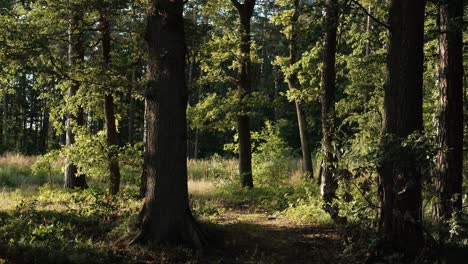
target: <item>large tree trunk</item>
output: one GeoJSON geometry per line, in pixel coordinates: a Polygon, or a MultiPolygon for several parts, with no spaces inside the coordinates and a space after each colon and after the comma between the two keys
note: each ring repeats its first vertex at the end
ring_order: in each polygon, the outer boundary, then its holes
{"type": "MultiPolygon", "coordinates": [[[[240,34],[240,57],[239,62],[240,66],[238,76],[238,95],[242,106],[245,97],[250,96],[252,83],[252,71],[250,54],[251,52],[251,37],[250,33],[251,29],[251,20],[255,4],[255,0],[245,0],[243,4],[241,4],[236,0],[230,0],[239,12],[240,22],[239,32],[240,34]]],[[[251,140],[250,129],[250,118],[246,115],[240,115],[238,118],[238,127],[239,161],[239,172],[240,174],[242,187],[253,187],[252,166],[251,140]]]]}
{"type": "MultiPolygon", "coordinates": [[[[106,141],[109,149],[108,156],[108,166],[110,178],[109,193],[113,195],[118,194],[120,187],[120,172],[117,154],[118,145],[117,144],[117,139],[116,120],[114,112],[114,99],[112,91],[107,91],[104,99],[105,103],[104,112],[105,110],[106,133],[106,141]]],[[[108,16],[108,7],[101,8],[101,23],[102,45],[103,51],[104,67],[108,68],[110,63],[111,41],[111,35],[110,24],[108,16]]]]}
{"type": "Polygon", "coordinates": [[[338,17],[338,5],[337,0],[327,0],[325,4],[325,19],[324,24],[325,32],[323,44],[323,50],[322,57],[323,61],[322,72],[322,90],[321,94],[322,114],[321,118],[322,122],[322,132],[323,136],[322,141],[323,163],[321,178],[321,192],[324,203],[324,210],[336,221],[344,220],[338,216],[338,210],[337,206],[333,205],[333,201],[336,197],[336,191],[338,186],[337,159],[333,144],[335,133],[334,121],[335,117],[335,99],[336,89],[335,84],[336,80],[336,71],[335,67],[336,57],[338,17]]]}
{"type": "Polygon", "coordinates": [[[187,123],[186,116],[187,98],[188,94],[184,76],[185,72],[185,48],[183,13],[183,0],[163,0],[153,2],[147,17],[147,38],[149,51],[148,76],[148,89],[146,93],[147,123],[147,151],[145,159],[145,166],[147,173],[147,187],[144,204],[141,215],[141,222],[140,233],[134,241],[152,241],[158,243],[164,242],[177,244],[189,243],[201,248],[203,241],[199,230],[190,210],[188,199],[186,145],[187,136],[186,131],[187,123]]]}
{"type": "Polygon", "coordinates": [[[462,211],[462,182],[463,178],[462,174],[463,164],[463,76],[464,72],[463,65],[463,28],[462,24],[463,18],[463,0],[453,0],[440,3],[439,11],[440,15],[439,20],[439,26],[441,34],[439,38],[439,106],[438,113],[439,117],[438,138],[438,150],[435,174],[435,184],[436,196],[433,205],[433,218],[435,222],[440,222],[444,220],[448,220],[462,211]]]}
{"type": "MultiPolygon", "coordinates": [[[[309,178],[313,178],[313,171],[311,154],[309,146],[307,131],[307,125],[303,109],[299,100],[297,98],[295,101],[296,110],[298,121],[298,126],[300,137],[301,143],[302,157],[302,161],[303,173],[309,178]]],[[[290,58],[290,64],[291,66],[298,61],[298,40],[297,23],[299,16],[299,0],[294,0],[294,13],[291,20],[291,33],[289,46],[290,58]]],[[[296,72],[292,72],[287,78],[288,87],[292,91],[300,89],[300,84],[296,72]]]]}
{"type": "MultiPolygon", "coordinates": [[[[69,37],[69,63],[76,67],[82,64],[84,60],[84,49],[82,29],[80,25],[82,22],[82,14],[77,13],[73,15],[70,22],[69,37]]],[[[82,174],[77,175],[77,166],[69,162],[65,165],[64,182],[64,188],[72,188],[76,187],[81,188],[87,188],[88,186],[86,182],[86,176],[82,174]]],[[[66,145],[70,146],[75,143],[75,134],[73,130],[73,126],[77,126],[79,127],[84,125],[84,111],[82,107],[79,107],[76,115],[69,111],[66,116],[66,145]]],[[[80,85],[79,81],[73,80],[68,91],[68,97],[73,98],[78,92],[80,85]]]]}
{"type": "Polygon", "coordinates": [[[422,115],[423,52],[424,16],[425,0],[392,0],[389,13],[390,39],[387,61],[388,78],[385,86],[383,135],[382,142],[383,151],[382,162],[379,166],[379,199],[380,203],[379,224],[381,235],[389,241],[393,249],[402,252],[408,257],[412,257],[417,254],[423,245],[422,227],[421,174],[421,169],[415,154],[408,150],[398,149],[399,155],[392,155],[392,150],[401,145],[402,140],[406,139],[412,133],[423,130],[422,115]]]}

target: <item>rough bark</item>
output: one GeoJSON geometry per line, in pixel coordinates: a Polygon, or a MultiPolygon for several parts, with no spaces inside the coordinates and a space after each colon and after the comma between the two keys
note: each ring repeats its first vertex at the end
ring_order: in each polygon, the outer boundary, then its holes
{"type": "Polygon", "coordinates": [[[411,151],[397,149],[398,155],[391,154],[407,136],[415,132],[423,130],[422,115],[423,52],[424,16],[425,0],[392,0],[389,13],[390,39],[387,61],[388,78],[385,86],[383,134],[382,142],[383,154],[381,164],[378,164],[380,186],[379,191],[379,227],[382,237],[389,242],[393,249],[403,253],[408,257],[414,257],[423,246],[421,206],[421,170],[420,165],[411,151]]]}
{"type": "Polygon", "coordinates": [[[146,162],[147,156],[148,145],[147,134],[148,129],[147,122],[147,111],[148,109],[147,104],[147,100],[145,99],[144,120],[143,141],[143,160],[142,173],[140,179],[140,198],[144,198],[146,193],[147,179],[147,172],[146,168],[147,160],[146,162]]]}
{"type": "Polygon", "coordinates": [[[463,76],[464,72],[463,65],[463,28],[462,24],[463,18],[463,0],[453,0],[440,3],[439,12],[439,27],[440,31],[439,44],[439,102],[438,117],[439,121],[438,128],[438,150],[434,181],[436,193],[433,205],[433,221],[440,222],[450,219],[462,211],[462,182],[463,178],[462,174],[463,164],[463,76]]]}
{"type": "MultiPolygon", "coordinates": [[[[245,0],[242,5],[238,0],[231,0],[231,1],[238,11],[240,19],[239,34],[240,32],[240,42],[239,46],[240,50],[240,66],[238,74],[238,96],[242,105],[245,98],[251,93],[252,79],[252,71],[250,55],[251,51],[251,20],[253,13],[255,4],[255,0],[245,0]]],[[[246,115],[239,115],[237,123],[238,125],[239,172],[240,174],[242,187],[253,188],[252,165],[251,141],[250,128],[250,118],[246,115]]]]}
{"type": "Polygon", "coordinates": [[[145,160],[145,167],[147,174],[147,187],[144,204],[141,215],[141,222],[140,233],[134,241],[152,241],[158,243],[170,243],[175,244],[188,243],[198,247],[202,247],[203,239],[190,210],[188,199],[187,172],[187,147],[186,142],[187,138],[186,129],[187,125],[186,112],[188,94],[184,76],[185,72],[185,44],[183,18],[183,0],[161,0],[152,2],[151,8],[147,16],[147,39],[149,52],[148,73],[148,85],[146,93],[147,127],[147,148],[145,160]]]}
{"type": "MultiPolygon", "coordinates": [[[[81,65],[84,60],[84,52],[83,35],[80,26],[82,15],[83,14],[75,13],[70,20],[69,37],[69,61],[70,65],[77,66],[81,65]]],[[[75,143],[75,134],[73,130],[74,126],[84,126],[84,111],[82,107],[79,107],[77,113],[75,114],[71,111],[66,114],[66,130],[65,134],[66,140],[66,145],[70,146],[75,143]]],[[[64,188],[87,188],[86,177],[84,174],[77,175],[77,167],[75,164],[68,162],[65,167],[64,180],[64,188]]],[[[79,81],[73,80],[68,91],[68,97],[73,98],[78,92],[80,85],[79,81]]]]}
{"type": "MultiPolygon", "coordinates": [[[[302,158],[302,162],[303,172],[307,178],[313,178],[313,172],[312,161],[308,138],[307,131],[307,125],[303,109],[300,101],[296,99],[295,102],[296,110],[298,121],[298,128],[301,142],[302,158]]],[[[290,58],[290,65],[294,65],[298,60],[298,40],[297,23],[299,15],[299,0],[294,0],[294,13],[291,20],[291,33],[289,46],[290,58]]],[[[289,90],[293,91],[300,89],[300,84],[296,72],[292,72],[286,79],[288,84],[289,90]]]]}
{"type": "Polygon", "coordinates": [[[336,72],[335,64],[336,60],[337,33],[338,21],[338,5],[337,0],[327,0],[325,4],[325,18],[324,25],[325,31],[323,43],[323,49],[322,56],[323,64],[322,68],[321,93],[322,114],[321,118],[322,124],[322,132],[323,136],[322,141],[323,165],[321,178],[321,192],[324,203],[324,208],[334,221],[342,221],[338,214],[338,207],[332,204],[336,197],[336,191],[338,186],[337,161],[337,157],[333,148],[333,144],[335,132],[334,122],[335,116],[336,72]]]}
{"type": "MultiPolygon", "coordinates": [[[[109,149],[108,156],[108,168],[110,177],[109,192],[110,194],[114,195],[118,193],[120,188],[120,172],[118,159],[116,151],[118,147],[117,137],[116,120],[114,110],[114,98],[111,91],[106,91],[104,101],[104,106],[106,129],[106,142],[109,149]]],[[[102,48],[103,52],[104,68],[108,68],[110,66],[111,38],[110,22],[108,16],[108,7],[103,7],[100,12],[101,20],[102,48]]]]}

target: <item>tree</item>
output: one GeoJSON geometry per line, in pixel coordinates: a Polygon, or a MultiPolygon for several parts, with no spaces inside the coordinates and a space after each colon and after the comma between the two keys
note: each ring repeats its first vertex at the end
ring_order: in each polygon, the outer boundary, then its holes
{"type": "Polygon", "coordinates": [[[390,40],[387,58],[387,82],[385,86],[384,105],[384,115],[381,162],[379,166],[379,178],[380,184],[379,199],[380,203],[379,222],[380,235],[389,241],[393,249],[404,253],[407,257],[411,257],[418,253],[423,245],[422,227],[421,166],[417,159],[417,154],[412,148],[405,148],[403,143],[411,134],[423,131],[422,112],[423,66],[424,20],[425,0],[392,0],[389,12],[390,40]]]}
{"type": "MultiPolygon", "coordinates": [[[[299,100],[295,99],[295,103],[298,121],[298,127],[301,141],[301,145],[303,164],[303,171],[309,178],[313,178],[313,173],[311,153],[309,146],[307,131],[307,123],[305,117],[304,111],[301,104],[299,100]]],[[[290,56],[290,64],[293,65],[298,61],[298,54],[297,47],[298,37],[298,33],[296,29],[297,24],[299,15],[299,0],[294,0],[294,11],[293,15],[291,19],[291,33],[289,46],[290,56]]],[[[288,86],[290,90],[300,89],[300,84],[296,73],[291,73],[287,78],[288,86]]]]}
{"type": "MultiPolygon", "coordinates": [[[[117,194],[120,188],[120,174],[119,163],[117,157],[117,137],[116,120],[114,112],[114,97],[111,90],[106,92],[104,100],[104,107],[106,127],[106,139],[108,150],[108,165],[110,177],[110,181],[109,192],[114,195],[117,194]]],[[[109,18],[110,8],[107,3],[103,3],[100,10],[100,17],[102,40],[102,50],[103,54],[104,68],[108,68],[110,63],[111,41],[111,31],[109,18]]]]}
{"type": "Polygon", "coordinates": [[[452,0],[439,3],[439,27],[440,31],[439,44],[439,101],[438,118],[439,122],[438,127],[438,152],[435,173],[435,185],[436,195],[433,207],[433,217],[434,221],[439,222],[450,219],[461,212],[462,208],[463,133],[463,75],[464,71],[463,66],[463,0],[452,0]]]}
{"type": "MultiPolygon", "coordinates": [[[[240,41],[239,45],[240,51],[239,64],[240,64],[237,83],[238,89],[238,96],[241,103],[243,99],[249,95],[251,91],[252,79],[251,54],[251,37],[250,33],[251,29],[251,19],[253,15],[255,4],[255,0],[245,0],[242,5],[238,0],[231,0],[232,3],[238,11],[240,20],[239,32],[240,34],[240,41]]],[[[253,187],[252,166],[251,140],[250,129],[250,119],[248,115],[241,115],[238,116],[237,126],[238,124],[238,141],[239,145],[238,149],[239,153],[239,171],[241,178],[242,187],[253,187]]]]}
{"type": "Polygon", "coordinates": [[[147,14],[147,37],[149,57],[147,72],[148,84],[146,95],[147,147],[145,160],[145,167],[147,175],[147,186],[144,205],[141,214],[140,234],[135,238],[134,242],[150,240],[156,242],[189,243],[201,248],[203,244],[203,239],[190,210],[188,199],[187,172],[186,117],[187,97],[187,89],[184,76],[185,72],[186,54],[183,13],[183,1],[158,0],[150,2],[149,10],[147,14]]]}
{"type": "Polygon", "coordinates": [[[323,45],[322,58],[323,62],[322,71],[321,95],[322,111],[322,137],[323,167],[321,176],[321,187],[322,197],[325,203],[324,208],[331,216],[335,221],[339,220],[338,210],[336,206],[331,204],[336,197],[336,191],[338,187],[338,171],[336,167],[337,159],[335,150],[333,148],[335,129],[334,127],[335,117],[336,75],[336,70],[335,66],[336,58],[337,39],[338,17],[338,0],[327,0],[325,3],[325,11],[324,26],[325,32],[323,40],[323,45]]]}
{"type": "MultiPolygon", "coordinates": [[[[278,57],[276,63],[281,67],[290,92],[292,94],[301,92],[301,84],[298,77],[298,71],[300,70],[297,64],[300,64],[300,52],[299,48],[300,34],[298,27],[298,22],[300,14],[300,0],[291,0],[285,2],[288,4],[292,4],[292,10],[287,9],[283,13],[277,13],[277,17],[273,17],[272,19],[275,24],[284,26],[285,28],[282,32],[287,36],[289,47],[289,57],[286,59],[278,57]],[[284,59],[286,63],[281,63],[284,59]],[[287,18],[283,18],[284,15],[287,18]]],[[[307,131],[307,125],[306,116],[303,105],[304,103],[297,96],[293,99],[295,104],[298,123],[298,128],[301,145],[302,155],[302,161],[303,173],[309,178],[313,178],[313,171],[311,153],[309,142],[309,137],[307,131]]]]}
{"type": "MultiPolygon", "coordinates": [[[[84,63],[84,45],[83,40],[83,13],[82,6],[78,5],[73,5],[73,11],[70,20],[69,33],[69,50],[68,56],[70,66],[79,67],[84,63]]],[[[71,111],[67,112],[66,131],[66,145],[70,146],[75,143],[75,129],[84,125],[84,111],[83,107],[79,106],[75,114],[71,111]]],[[[84,174],[77,175],[78,169],[76,164],[68,162],[65,167],[64,180],[64,188],[72,188],[76,187],[81,188],[87,188],[86,177],[84,174]]],[[[76,96],[81,84],[76,80],[72,80],[69,87],[68,96],[71,101],[76,96]]]]}

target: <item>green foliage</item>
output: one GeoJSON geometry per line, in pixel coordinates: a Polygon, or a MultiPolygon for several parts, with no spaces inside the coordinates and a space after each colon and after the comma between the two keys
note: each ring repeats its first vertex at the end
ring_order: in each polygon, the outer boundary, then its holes
{"type": "Polygon", "coordinates": [[[240,100],[236,90],[229,89],[225,94],[221,93],[212,93],[206,94],[195,106],[188,106],[187,115],[189,126],[193,129],[199,129],[211,131],[224,131],[235,130],[236,126],[237,118],[240,115],[246,115],[254,117],[259,115],[259,109],[267,107],[271,102],[267,96],[258,92],[253,92],[240,100]]]}
{"type": "Polygon", "coordinates": [[[371,228],[374,226],[375,222],[376,211],[378,207],[377,198],[377,185],[375,181],[377,176],[373,174],[374,168],[372,167],[359,167],[354,169],[352,173],[342,169],[339,180],[339,187],[337,193],[338,198],[334,201],[339,209],[340,216],[345,217],[351,225],[358,224],[366,228],[371,228]]]}
{"type": "Polygon", "coordinates": [[[70,191],[53,189],[47,186],[40,189],[37,196],[30,198],[23,198],[18,204],[15,210],[0,214],[0,249],[16,261],[28,261],[33,259],[38,262],[51,263],[81,263],[85,261],[92,263],[100,263],[113,261],[117,258],[107,251],[103,239],[117,224],[116,217],[123,217],[127,218],[130,214],[134,214],[139,206],[128,192],[118,197],[109,197],[103,189],[92,189],[84,191],[70,191]],[[52,205],[58,207],[48,208],[52,205]],[[46,250],[49,254],[43,254],[46,250]]]}
{"type": "Polygon", "coordinates": [[[54,150],[49,152],[48,153],[38,157],[37,161],[33,164],[31,168],[33,175],[40,175],[44,174],[48,175],[49,179],[49,183],[53,175],[60,175],[61,173],[61,165],[59,161],[61,160],[60,153],[58,150],[54,150]]]}
{"type": "Polygon", "coordinates": [[[115,146],[109,147],[106,142],[106,138],[105,131],[101,131],[96,134],[92,134],[81,131],[76,137],[76,141],[73,145],[64,147],[60,153],[61,157],[77,165],[79,174],[83,174],[98,179],[107,179],[108,175],[108,157],[110,152],[118,153],[117,154],[119,161],[124,165],[137,168],[141,168],[141,159],[142,155],[141,150],[141,144],[129,145],[122,147],[115,146]]]}
{"type": "Polygon", "coordinates": [[[300,224],[307,224],[328,225],[332,223],[331,219],[329,215],[323,211],[323,204],[318,187],[315,185],[303,187],[303,194],[300,196],[295,195],[293,196],[287,195],[288,201],[288,208],[283,211],[282,213],[294,222],[300,224]]]}
{"type": "Polygon", "coordinates": [[[252,154],[254,182],[260,185],[277,186],[281,184],[291,176],[292,166],[290,157],[293,156],[293,150],[289,147],[280,134],[281,128],[287,125],[287,120],[280,120],[275,123],[267,120],[263,129],[257,133],[253,132],[252,139],[254,146],[255,144],[253,155],[252,154]]]}

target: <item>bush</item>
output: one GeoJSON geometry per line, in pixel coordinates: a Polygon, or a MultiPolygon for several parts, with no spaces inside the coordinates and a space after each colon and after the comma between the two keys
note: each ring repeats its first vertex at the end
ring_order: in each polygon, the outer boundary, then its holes
{"type": "Polygon", "coordinates": [[[263,129],[259,133],[255,132],[252,137],[256,147],[253,156],[253,175],[255,184],[260,185],[277,186],[283,183],[291,174],[294,168],[290,157],[293,156],[293,151],[281,137],[280,132],[281,128],[287,124],[286,120],[280,120],[275,123],[267,120],[263,129]]]}

